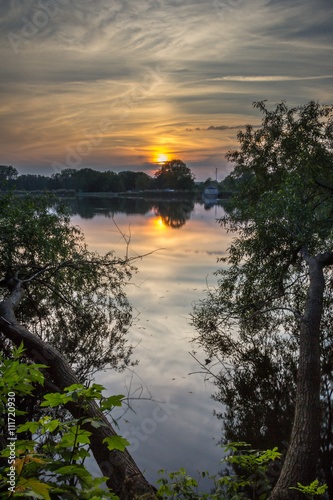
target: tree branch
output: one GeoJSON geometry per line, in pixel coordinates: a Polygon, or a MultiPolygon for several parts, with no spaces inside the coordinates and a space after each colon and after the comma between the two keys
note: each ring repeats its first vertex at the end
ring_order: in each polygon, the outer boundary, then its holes
{"type": "MultiPolygon", "coordinates": [[[[132,500],[135,495],[148,494],[153,498],[155,494],[154,489],[145,479],[127,450],[123,452],[116,450],[109,451],[103,440],[107,437],[113,437],[116,433],[108,420],[95,402],[90,402],[88,406],[84,411],[85,417],[99,419],[108,425],[96,429],[89,424],[85,426],[91,433],[91,448],[94,456],[103,474],[108,477],[107,484],[122,500],[132,500]]],[[[35,362],[44,364],[49,367],[48,371],[54,384],[61,390],[73,384],[79,384],[80,381],[69,364],[59,351],[33,334],[27,329],[18,323],[15,316],[15,310],[18,306],[25,293],[21,280],[17,281],[8,298],[0,303],[0,331],[18,346],[23,342],[26,354],[35,362]]],[[[76,404],[72,403],[66,406],[76,419],[79,409],[76,404]]]]}
{"type": "Polygon", "coordinates": [[[325,252],[325,253],[317,255],[315,259],[323,265],[323,267],[327,267],[333,265],[333,252],[325,252]]]}

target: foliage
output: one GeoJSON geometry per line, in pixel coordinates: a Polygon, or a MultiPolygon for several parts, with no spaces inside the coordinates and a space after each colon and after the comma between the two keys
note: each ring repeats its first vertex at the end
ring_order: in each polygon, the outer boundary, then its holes
{"type": "Polygon", "coordinates": [[[163,174],[162,178],[152,177],[145,172],[135,171],[122,171],[118,173],[111,171],[100,172],[102,171],[89,168],[76,169],[70,168],[65,168],[49,177],[41,175],[28,174],[18,175],[17,170],[10,166],[0,166],[0,189],[13,189],[25,191],[45,191],[72,192],[99,193],[137,191],[153,189],[166,188],[178,189],[182,190],[193,189],[194,185],[194,178],[189,169],[181,160],[171,160],[177,168],[172,168],[172,175],[166,178],[163,174]]]}
{"type": "MultiPolygon", "coordinates": [[[[185,500],[239,500],[243,499],[264,500],[269,498],[272,486],[272,481],[275,477],[274,462],[280,459],[281,455],[276,448],[261,451],[249,449],[250,445],[244,442],[233,442],[224,447],[225,451],[230,453],[220,463],[237,465],[238,474],[229,475],[226,471],[219,476],[211,475],[206,471],[198,473],[199,477],[198,481],[187,474],[184,468],[168,474],[164,469],[158,472],[167,476],[156,481],[160,485],[157,496],[162,499],[171,498],[185,500]],[[201,477],[212,480],[212,487],[210,493],[199,492],[199,485],[201,477]]],[[[290,488],[299,491],[309,498],[315,495],[323,495],[327,489],[327,485],[319,486],[319,481],[314,481],[311,485],[307,486],[298,485],[298,487],[290,488]]]]}
{"type": "MultiPolygon", "coordinates": [[[[261,370],[266,370],[272,385],[279,387],[279,376],[285,381],[285,373],[280,374],[271,354],[276,347],[290,344],[290,360],[285,356],[286,366],[293,372],[294,353],[299,341],[310,281],[309,258],[327,259],[322,265],[326,288],[321,326],[321,345],[327,347],[329,332],[325,324],[331,321],[332,301],[331,285],[332,281],[331,259],[333,243],[332,213],[333,209],[333,154],[332,150],[333,132],[333,106],[320,106],[312,101],[305,105],[289,109],[283,101],[272,110],[267,109],[264,102],[254,103],[263,114],[262,127],[255,130],[250,126],[238,134],[240,148],[226,155],[235,166],[230,178],[238,185],[229,212],[218,222],[229,231],[236,233],[227,257],[220,259],[222,266],[216,273],[218,280],[217,286],[208,290],[206,298],[195,305],[192,318],[198,333],[196,340],[206,349],[210,360],[215,354],[227,368],[222,370],[221,379],[230,377],[228,389],[232,390],[231,378],[243,393],[237,402],[238,408],[252,398],[246,393],[250,383],[245,377],[253,374],[254,398],[263,387],[256,385],[255,378],[261,370]],[[234,360],[239,366],[233,371],[234,360]]],[[[330,354],[322,358],[324,376],[332,372],[332,358],[330,354]]],[[[229,400],[235,402],[235,398],[229,393],[229,400]]],[[[265,410],[270,410],[270,399],[265,410]]],[[[328,404],[332,400],[329,393],[328,404]]]]}
{"type": "MultiPolygon", "coordinates": [[[[271,489],[270,482],[270,470],[272,465],[275,460],[280,458],[281,454],[275,448],[271,450],[261,451],[248,449],[249,444],[241,442],[239,443],[229,443],[225,448],[225,452],[231,452],[228,456],[221,461],[220,464],[225,463],[237,464],[240,473],[236,475],[222,474],[219,478],[215,475],[211,476],[208,472],[203,472],[199,473],[200,478],[209,478],[212,482],[212,493],[203,493],[198,490],[199,482],[186,474],[185,469],[181,469],[177,472],[171,473],[165,478],[158,480],[159,487],[158,494],[160,498],[194,499],[231,500],[237,500],[250,498],[261,500],[268,498],[271,489]]],[[[163,470],[159,472],[165,475],[166,471],[163,470]]]]}
{"type": "MultiPolygon", "coordinates": [[[[0,469],[0,490],[2,499],[32,496],[46,500],[66,498],[86,499],[93,500],[111,498],[118,499],[113,493],[101,487],[107,477],[94,478],[84,465],[84,461],[89,457],[90,432],[85,429],[87,422],[96,427],[106,425],[103,421],[81,418],[62,421],[46,416],[36,421],[28,422],[17,427],[16,432],[20,434],[29,434],[29,439],[9,440],[6,444],[16,443],[14,457],[9,445],[1,451],[2,462],[6,464],[0,469]]],[[[19,358],[23,352],[23,345],[13,351],[13,360],[4,359],[0,356],[1,389],[0,394],[1,414],[15,420],[15,406],[10,402],[23,395],[33,393],[35,384],[44,384],[44,377],[40,369],[45,367],[41,365],[30,365],[20,362],[19,358]]],[[[79,383],[65,389],[64,393],[51,393],[46,395],[41,406],[49,408],[63,406],[70,402],[74,402],[82,407],[92,400],[98,400],[101,409],[110,411],[115,406],[121,406],[122,396],[102,397],[103,386],[94,384],[90,387],[85,387],[79,383]]],[[[109,449],[117,449],[123,451],[129,443],[118,435],[106,439],[109,449]]],[[[9,426],[8,436],[15,434],[9,426]]]]}
{"type": "Polygon", "coordinates": [[[214,381],[217,388],[214,399],[223,405],[223,411],[217,414],[223,424],[223,441],[238,440],[251,442],[253,446],[265,448],[276,445],[283,449],[288,438],[293,419],[296,383],[298,338],[294,334],[290,338],[284,337],[273,331],[267,331],[259,333],[245,339],[234,335],[234,342],[227,357],[222,350],[219,356],[224,358],[224,365],[227,369],[220,371],[214,381]]]}
{"type": "MultiPolygon", "coordinates": [[[[228,345],[228,355],[222,348],[217,357],[223,360],[224,369],[220,371],[214,380],[217,391],[212,397],[220,403],[223,410],[216,413],[223,426],[221,444],[234,440],[251,442],[252,446],[266,448],[276,445],[285,451],[289,439],[294,413],[296,388],[298,337],[297,325],[284,329],[289,335],[282,334],[274,329],[274,320],[270,329],[256,331],[251,335],[239,337],[235,332],[232,337],[233,343],[228,345]]],[[[323,472],[326,481],[330,485],[333,478],[332,420],[333,416],[332,405],[332,366],[333,346],[331,340],[332,322],[331,309],[327,307],[323,316],[322,327],[322,343],[323,347],[321,355],[322,373],[321,399],[322,411],[322,423],[319,462],[319,470],[323,472]]],[[[328,304],[332,294],[329,286],[326,291],[328,304]]],[[[206,368],[211,371],[215,367],[212,359],[206,368]]],[[[210,376],[209,371],[205,372],[210,376]]]]}
{"type": "Polygon", "coordinates": [[[289,488],[292,489],[297,490],[306,495],[307,498],[311,499],[316,495],[323,495],[327,489],[327,485],[325,484],[321,486],[319,486],[319,482],[318,481],[314,481],[308,486],[304,486],[299,483],[297,487],[293,487],[289,488]]]}
{"type": "MultiPolygon", "coordinates": [[[[331,248],[333,237],[331,219],[333,207],[331,192],[333,185],[333,172],[330,166],[333,160],[331,145],[333,137],[332,108],[311,102],[300,108],[288,109],[283,102],[272,111],[267,110],[263,102],[255,104],[264,114],[262,128],[255,130],[249,125],[245,132],[239,132],[240,150],[230,152],[227,158],[236,164],[231,176],[238,184],[238,189],[234,197],[230,211],[219,222],[229,230],[237,234],[230,247],[228,256],[220,260],[223,266],[216,273],[219,279],[217,287],[207,291],[207,298],[194,308],[193,321],[199,333],[198,339],[210,352],[228,354],[233,347],[232,335],[238,327],[240,340],[250,339],[260,332],[288,332],[295,330],[304,307],[308,282],[307,267],[304,262],[302,251],[315,254],[331,248]]],[[[328,284],[332,271],[325,269],[328,284]]]]}
{"type": "Polygon", "coordinates": [[[6,183],[13,180],[17,178],[18,174],[18,172],[14,167],[10,166],[0,165],[0,189],[6,187],[6,183]]]}
{"type": "Polygon", "coordinates": [[[178,159],[173,159],[173,160],[164,162],[161,166],[159,170],[155,173],[156,183],[156,187],[164,189],[191,190],[194,186],[194,177],[189,167],[185,163],[178,159]]]}
{"type": "Polygon", "coordinates": [[[46,196],[36,197],[26,196],[21,198],[8,194],[0,198],[0,299],[4,300],[14,284],[20,282],[25,290],[25,295],[16,313],[18,320],[25,326],[42,339],[55,345],[64,354],[75,369],[78,375],[85,378],[91,370],[100,369],[107,364],[122,368],[130,362],[131,348],[127,346],[125,335],[132,321],[131,309],[124,291],[124,286],[129,280],[134,269],[126,258],[116,258],[112,251],[103,256],[87,249],[81,230],[71,224],[70,219],[64,208],[59,205],[55,208],[53,199],[46,196]]]}

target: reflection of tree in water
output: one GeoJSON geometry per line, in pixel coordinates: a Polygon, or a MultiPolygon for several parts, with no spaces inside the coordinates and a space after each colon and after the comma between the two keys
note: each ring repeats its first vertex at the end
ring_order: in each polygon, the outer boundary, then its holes
{"type": "Polygon", "coordinates": [[[165,225],[172,228],[179,228],[183,226],[190,217],[191,212],[194,210],[194,201],[190,200],[157,201],[139,198],[128,198],[116,197],[112,198],[85,197],[65,200],[65,204],[73,215],[78,215],[85,219],[93,219],[98,213],[107,217],[111,217],[118,213],[124,213],[128,215],[133,214],[137,214],[146,215],[149,211],[154,210],[156,215],[160,216],[165,225]]]}
{"type": "Polygon", "coordinates": [[[65,200],[65,203],[73,215],[78,215],[82,218],[87,219],[93,219],[97,214],[101,214],[108,218],[118,213],[133,214],[139,214],[144,215],[152,209],[153,203],[152,201],[141,199],[143,198],[126,198],[116,197],[112,198],[94,197],[76,197],[78,198],[65,200]]]}
{"type": "MultiPolygon", "coordinates": [[[[297,332],[291,330],[289,337],[275,332],[274,325],[269,325],[265,335],[249,330],[237,340],[233,332],[232,339],[227,336],[223,339],[219,338],[220,344],[218,358],[222,359],[224,368],[217,376],[215,380],[217,391],[212,397],[224,406],[223,411],[215,413],[223,424],[223,436],[220,444],[237,441],[250,443],[255,449],[271,449],[276,446],[284,453],[288,445],[293,420],[295,405],[298,341],[297,332]]],[[[319,475],[328,486],[329,498],[333,498],[333,443],[332,371],[333,348],[326,332],[332,332],[332,319],[325,315],[323,322],[323,341],[325,348],[322,353],[322,387],[321,394],[322,416],[321,446],[319,458],[319,475]]],[[[208,357],[206,361],[209,366],[216,352],[212,347],[207,349],[208,357]]],[[[271,474],[269,477],[273,484],[277,480],[278,474],[271,474]]]]}
{"type": "Polygon", "coordinates": [[[191,213],[194,208],[194,202],[191,200],[184,200],[180,201],[160,202],[155,204],[155,211],[156,215],[160,216],[164,224],[169,227],[174,228],[179,228],[183,226],[190,217],[191,213]]]}

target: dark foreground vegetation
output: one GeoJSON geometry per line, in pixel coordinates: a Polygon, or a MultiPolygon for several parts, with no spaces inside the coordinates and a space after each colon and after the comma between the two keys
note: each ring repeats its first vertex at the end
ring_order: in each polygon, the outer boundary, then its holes
{"type": "Polygon", "coordinates": [[[122,403],[123,396],[103,395],[101,385],[85,385],[90,373],[107,365],[120,370],[132,363],[132,350],[125,337],[131,325],[131,308],[124,291],[136,264],[129,258],[120,259],[112,253],[101,255],[89,251],[79,230],[71,225],[69,218],[60,205],[51,211],[48,197],[16,197],[9,193],[0,197],[0,317],[1,363],[0,405],[2,416],[0,486],[1,498],[90,499],[118,497],[122,500],[145,498],[223,499],[290,500],[333,495],[332,326],[333,294],[333,168],[333,108],[311,102],[299,108],[288,109],[283,101],[272,112],[261,102],[255,105],[263,114],[262,128],[254,130],[251,126],[238,134],[241,149],[229,153],[228,157],[235,165],[231,178],[237,189],[231,205],[220,223],[236,234],[218,275],[220,281],[194,309],[192,320],[197,332],[196,341],[208,352],[204,370],[213,376],[212,362],[218,359],[219,371],[214,374],[217,388],[216,399],[226,405],[224,420],[225,440],[239,441],[228,446],[232,474],[224,472],[213,480],[212,493],[198,494],[197,483],[182,470],[162,479],[159,492],[147,482],[125,447],[127,443],[118,436],[105,412],[122,403]],[[83,463],[91,450],[100,468],[103,479],[92,478],[83,463]],[[246,446],[251,441],[257,449],[263,441],[268,450],[260,452],[246,446]],[[110,493],[100,486],[105,481],[110,493]],[[14,441],[17,433],[21,441],[14,441]]]}
{"type": "Polygon", "coordinates": [[[227,257],[222,259],[223,267],[218,270],[219,283],[194,310],[193,321],[198,333],[197,341],[206,348],[210,360],[216,355],[225,368],[217,378],[218,391],[216,398],[227,405],[226,431],[229,436],[241,431],[241,439],[264,440],[266,444],[281,445],[284,452],[283,467],[270,498],[276,500],[299,498],[288,489],[298,483],[309,484],[317,478],[326,481],[333,496],[333,439],[332,385],[333,353],[332,349],[333,189],[333,108],[313,102],[299,108],[288,109],[283,101],[272,111],[267,109],[264,102],[254,104],[263,113],[263,127],[255,130],[249,125],[245,132],[239,132],[240,149],[229,153],[228,157],[235,165],[232,176],[239,186],[229,211],[219,223],[236,234],[227,257]],[[288,428],[292,422],[291,436],[288,428]]]}

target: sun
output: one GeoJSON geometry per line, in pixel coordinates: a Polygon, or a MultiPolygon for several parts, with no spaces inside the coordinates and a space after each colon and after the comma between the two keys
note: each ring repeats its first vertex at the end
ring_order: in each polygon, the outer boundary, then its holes
{"type": "Polygon", "coordinates": [[[156,157],[156,158],[155,162],[161,164],[162,164],[168,161],[168,155],[164,153],[158,153],[156,157]]]}

